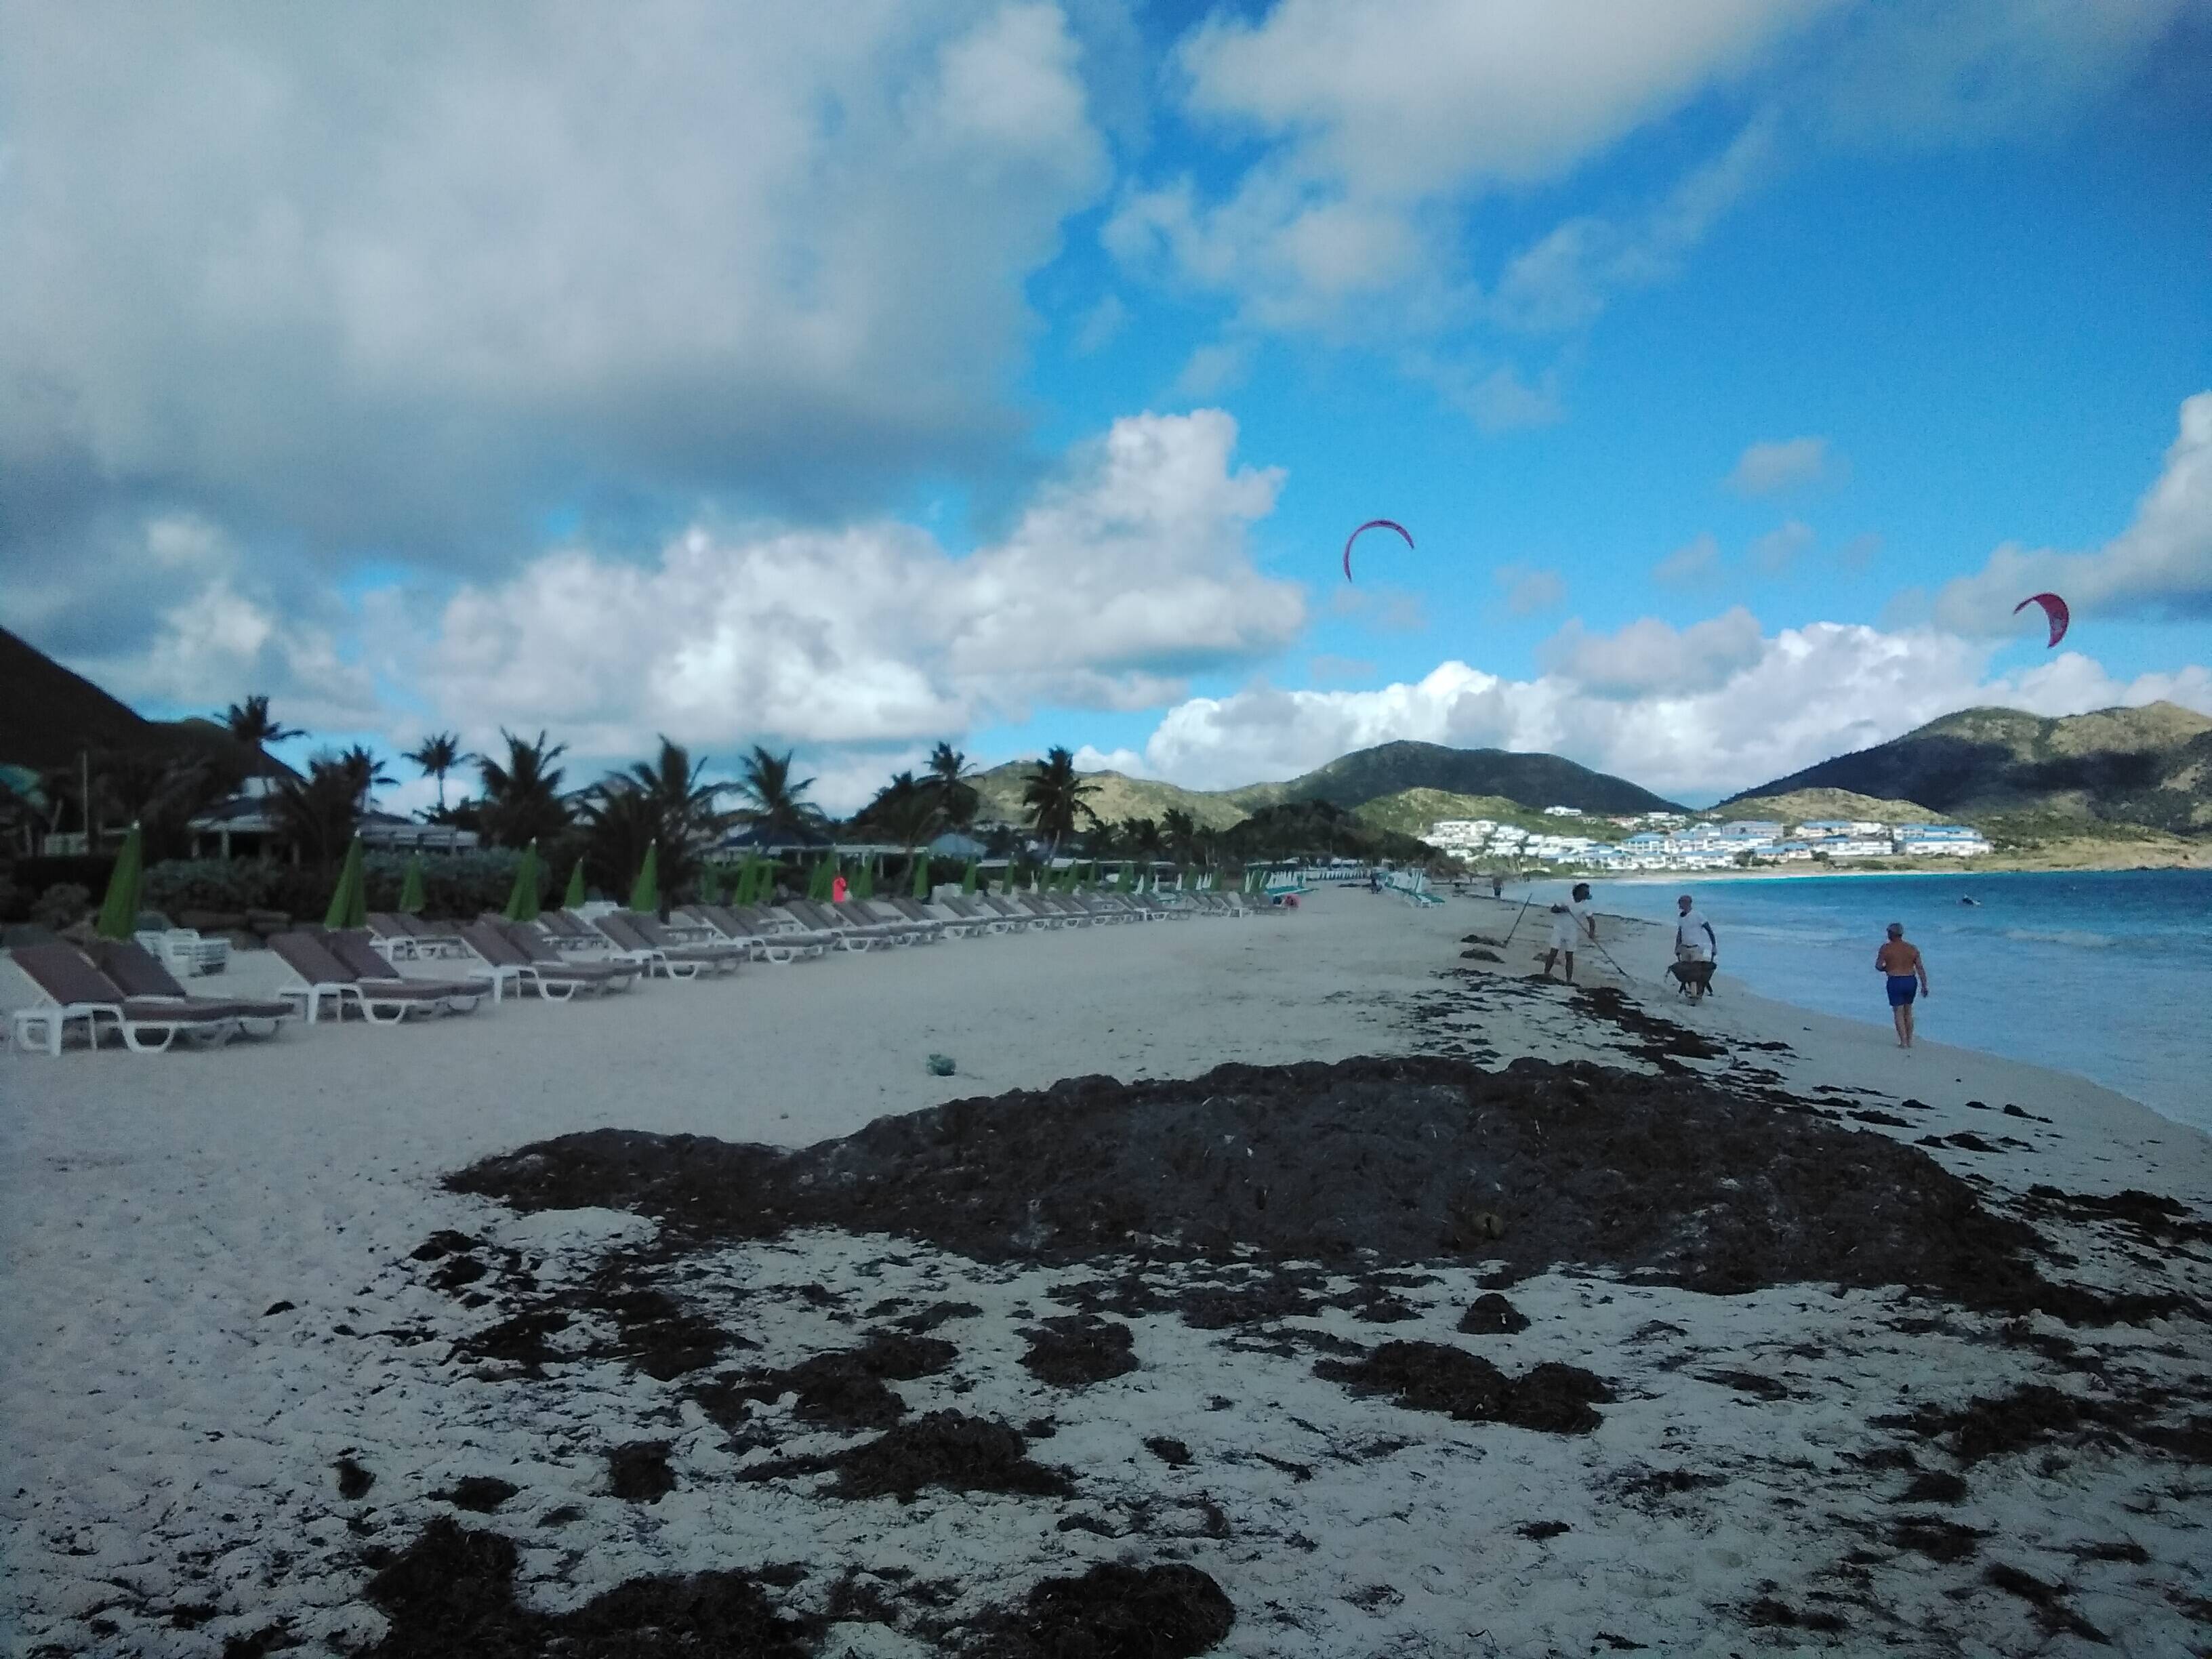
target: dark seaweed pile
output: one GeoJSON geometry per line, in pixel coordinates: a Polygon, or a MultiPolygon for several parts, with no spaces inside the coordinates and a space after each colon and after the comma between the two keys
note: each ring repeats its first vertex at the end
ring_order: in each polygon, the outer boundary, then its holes
{"type": "Polygon", "coordinates": [[[879,1120],[855,1134],[798,1151],[609,1129],[563,1137],[477,1163],[448,1183],[527,1210],[605,1205],[657,1217],[670,1251],[814,1224],[903,1235],[986,1260],[1077,1261],[1112,1255],[1223,1261],[1241,1250],[1362,1268],[1452,1258],[1504,1261],[1508,1279],[1565,1263],[1602,1265],[1707,1292],[1732,1293],[1806,1279],[1857,1285],[1903,1285],[1972,1307],[2091,1319],[2112,1316],[2097,1297],[2045,1282],[2030,1261],[2034,1233],[1984,1208],[1972,1187],[1911,1146],[1774,1104],[1687,1070],[1654,1075],[1522,1059],[1496,1073],[1450,1059],[1415,1057],[1218,1068],[1194,1079],[1131,1084],[1093,1077],[879,1120]]]}

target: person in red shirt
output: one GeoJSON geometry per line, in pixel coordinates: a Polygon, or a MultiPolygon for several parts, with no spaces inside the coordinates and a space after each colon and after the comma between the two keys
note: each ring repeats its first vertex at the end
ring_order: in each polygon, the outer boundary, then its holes
{"type": "Polygon", "coordinates": [[[1931,994],[1924,958],[1917,947],[1905,941],[1902,924],[1893,922],[1887,926],[1886,942],[1878,949],[1875,966],[1886,977],[1887,991],[1900,1048],[1911,1049],[1915,1031],[1914,1003],[1916,994],[1931,994]]]}

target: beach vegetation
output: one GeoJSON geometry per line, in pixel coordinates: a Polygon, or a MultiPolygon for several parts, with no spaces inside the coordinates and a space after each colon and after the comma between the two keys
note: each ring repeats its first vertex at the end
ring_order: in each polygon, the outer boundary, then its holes
{"type": "Polygon", "coordinates": [[[284,726],[272,714],[270,697],[265,694],[252,694],[241,702],[229,704],[218,718],[232,737],[258,750],[275,743],[306,735],[304,729],[284,726]]]}
{"type": "Polygon", "coordinates": [[[588,883],[608,892],[626,891],[651,849],[656,849],[656,878],[664,892],[679,896],[694,892],[702,874],[703,853],[732,819],[718,805],[723,787],[702,781],[708,760],[693,761],[686,747],[662,737],[657,757],[610,775],[586,794],[580,807],[584,865],[588,883]]]}
{"type": "Polygon", "coordinates": [[[386,769],[380,758],[364,745],[356,744],[339,753],[337,763],[355,786],[357,810],[363,816],[371,809],[374,791],[396,781],[386,769]]]}
{"type": "Polygon", "coordinates": [[[519,849],[535,840],[550,843],[558,839],[571,823],[571,807],[560,791],[564,772],[552,763],[566,752],[566,744],[550,744],[543,730],[533,741],[501,729],[507,752],[504,763],[484,756],[477,760],[483,793],[479,812],[480,832],[494,844],[519,849]]]}
{"type": "Polygon", "coordinates": [[[927,763],[926,786],[936,795],[945,824],[951,829],[964,830],[975,822],[980,810],[981,797],[971,781],[979,775],[964,754],[956,750],[948,741],[937,743],[927,763]]]}
{"type": "Polygon", "coordinates": [[[1035,767],[1023,791],[1022,799],[1033,829],[1049,843],[1048,857],[1056,855],[1062,842],[1075,834],[1082,823],[1096,821],[1089,803],[1096,790],[1075,769],[1073,752],[1063,746],[1054,746],[1035,767]]]}
{"type": "Polygon", "coordinates": [[[46,889],[30,904],[28,919],[36,925],[58,931],[82,921],[91,908],[91,890],[80,884],[58,884],[46,889]]]}

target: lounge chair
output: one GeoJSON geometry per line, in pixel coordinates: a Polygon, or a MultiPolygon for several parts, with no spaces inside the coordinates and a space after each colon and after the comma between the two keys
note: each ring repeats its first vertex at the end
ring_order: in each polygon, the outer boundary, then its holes
{"type": "MultiPolygon", "coordinates": [[[[574,911],[562,909],[542,912],[537,921],[538,927],[563,952],[602,955],[614,951],[611,940],[574,911]]],[[[488,914],[479,920],[495,921],[505,920],[494,914],[488,914]]]]}
{"type": "Polygon", "coordinates": [[[1042,912],[1019,902],[1025,895],[988,894],[978,896],[978,902],[1006,920],[1018,931],[1028,931],[1057,929],[1064,924],[1057,915],[1042,912]]]}
{"type": "Polygon", "coordinates": [[[750,956],[749,946],[723,939],[711,925],[701,923],[672,927],[646,913],[625,910],[616,913],[649,945],[675,957],[684,956],[704,963],[718,972],[735,972],[750,956]]]}
{"type": "Polygon", "coordinates": [[[1019,930],[1024,925],[985,906],[977,896],[948,895],[934,902],[955,921],[967,924],[971,936],[986,933],[1000,934],[1019,930]]]}
{"type": "Polygon", "coordinates": [[[299,1007],[310,1024],[318,1022],[321,1006],[330,1002],[341,1019],[349,999],[370,1024],[397,1026],[411,1015],[473,1011],[481,997],[482,986],[458,988],[392,976],[387,967],[383,977],[365,978],[336,956],[319,939],[303,931],[273,935],[269,941],[270,951],[291,975],[291,981],[280,988],[279,996],[299,1007]]]}
{"type": "Polygon", "coordinates": [[[989,925],[981,921],[952,913],[935,915],[921,902],[908,897],[895,896],[885,901],[902,915],[914,921],[931,924],[938,929],[939,937],[963,939],[978,937],[990,930],[989,925]]]}
{"type": "Polygon", "coordinates": [[[362,981],[373,983],[398,983],[414,987],[434,986],[454,1003],[466,1005],[450,1008],[448,1012],[471,1012],[487,988],[491,990],[495,1002],[501,1000],[502,978],[476,966],[464,968],[462,979],[415,978],[396,972],[375,950],[367,930],[307,930],[322,944],[325,951],[362,981]]]}
{"type": "Polygon", "coordinates": [[[693,981],[710,968],[721,971],[720,961],[698,954],[697,947],[669,948],[653,944],[635,927],[630,918],[622,912],[613,912],[596,919],[593,925],[604,934],[615,955],[636,964],[649,975],[655,973],[670,979],[693,981]]]}
{"type": "Polygon", "coordinates": [[[210,1018],[230,1018],[238,1022],[238,1033],[259,1037],[276,1036],[283,1020],[295,1017],[296,1011],[283,1001],[241,998],[204,998],[189,994],[160,959],[134,941],[94,939],[87,951],[96,967],[130,1000],[175,1006],[179,1011],[210,1018]]]}
{"type": "Polygon", "coordinates": [[[531,964],[549,969],[584,974],[610,990],[630,990],[647,972],[643,964],[607,955],[580,963],[566,957],[548,937],[531,924],[506,921],[502,917],[483,923],[505,939],[531,964]]]}
{"type": "Polygon", "coordinates": [[[786,966],[802,957],[817,957],[824,954],[826,945],[795,931],[768,933],[747,926],[729,907],[703,903],[689,907],[686,913],[713,929],[715,938],[745,948],[751,960],[786,966]]]}
{"type": "Polygon", "coordinates": [[[864,925],[824,904],[807,900],[790,900],[780,908],[805,926],[831,939],[834,949],[862,953],[878,947],[891,948],[904,941],[890,929],[876,925],[864,925]]]}
{"type": "Polygon", "coordinates": [[[819,956],[837,946],[836,934],[811,927],[791,915],[768,906],[722,906],[744,931],[783,944],[801,943],[814,955],[819,956]]]}
{"type": "Polygon", "coordinates": [[[462,939],[458,934],[444,932],[416,917],[404,914],[368,913],[366,918],[375,947],[392,962],[424,957],[462,958],[470,954],[462,939]]]}
{"type": "Polygon", "coordinates": [[[912,903],[894,896],[848,902],[848,908],[857,919],[908,934],[910,943],[925,944],[941,943],[946,925],[940,920],[913,912],[907,907],[912,903]]]}
{"type": "Polygon", "coordinates": [[[128,997],[73,946],[58,944],[19,946],[10,952],[11,960],[42,999],[38,1004],[15,1010],[10,1021],[13,1041],[19,1048],[39,1048],[53,1055],[61,1054],[69,1022],[83,1021],[88,1048],[99,1046],[100,1020],[112,1021],[132,1053],[164,1052],[180,1034],[197,1045],[211,1046],[228,1040],[237,1029],[236,1016],[184,1011],[176,1003],[128,997]]]}
{"type": "Polygon", "coordinates": [[[536,989],[544,1000],[566,1002],[580,991],[603,992],[633,983],[637,972],[628,964],[567,963],[548,949],[552,962],[537,962],[507,929],[481,921],[464,927],[460,940],[501,981],[536,989]]]}
{"type": "Polygon", "coordinates": [[[138,914],[132,930],[138,943],[151,953],[170,963],[173,972],[186,977],[223,972],[228,964],[231,947],[227,938],[204,936],[197,930],[178,927],[161,912],[145,911],[138,914]]]}

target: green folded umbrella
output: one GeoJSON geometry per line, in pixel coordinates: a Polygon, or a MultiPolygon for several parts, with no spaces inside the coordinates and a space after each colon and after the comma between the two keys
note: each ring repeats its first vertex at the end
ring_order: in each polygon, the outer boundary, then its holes
{"type": "Polygon", "coordinates": [[[850,896],[858,899],[872,899],[875,895],[877,860],[872,856],[862,864],[849,884],[850,896]]]}
{"type": "Polygon", "coordinates": [[[580,908],[586,902],[586,890],[581,860],[580,858],[573,866],[562,901],[562,908],[573,910],[580,908]]]}
{"type": "Polygon", "coordinates": [[[502,914],[510,921],[526,922],[536,920],[541,913],[539,893],[539,863],[536,842],[534,838],[526,848],[519,862],[509,898],[502,914]]]}
{"type": "Polygon", "coordinates": [[[931,896],[930,864],[927,854],[917,854],[915,863],[912,897],[918,901],[927,901],[931,896]]]}
{"type": "Polygon", "coordinates": [[[411,855],[404,873],[398,908],[401,914],[420,916],[426,904],[421,856],[418,853],[411,855]]]}
{"type": "Polygon", "coordinates": [[[350,929],[366,927],[365,888],[362,863],[362,846],[357,835],[351,842],[324,921],[324,927],[334,929],[350,929]]]}
{"type": "Polygon", "coordinates": [[[99,937],[125,941],[133,936],[143,883],[143,846],[141,827],[134,821],[118,856],[94,927],[99,937]]]}
{"type": "Polygon", "coordinates": [[[642,915],[658,914],[659,904],[657,870],[657,842],[649,846],[630,892],[628,907],[632,912],[642,915]]]}
{"type": "Polygon", "coordinates": [[[961,891],[963,896],[973,896],[978,892],[980,864],[978,860],[972,859],[968,861],[962,878],[961,891]]]}

